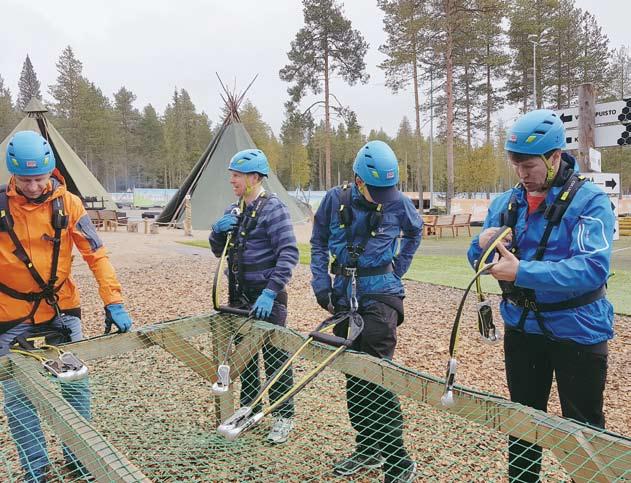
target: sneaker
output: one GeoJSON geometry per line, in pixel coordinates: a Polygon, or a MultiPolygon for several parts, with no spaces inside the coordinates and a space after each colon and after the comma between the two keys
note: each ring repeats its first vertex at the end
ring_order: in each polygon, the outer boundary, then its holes
{"type": "Polygon", "coordinates": [[[366,455],[356,450],[354,453],[347,458],[335,464],[333,472],[337,475],[342,476],[349,476],[355,474],[361,470],[367,469],[366,470],[378,468],[384,465],[385,459],[381,454],[377,453],[366,455]]]}
{"type": "Polygon", "coordinates": [[[396,475],[390,475],[386,474],[384,479],[384,483],[410,483],[416,480],[417,474],[417,462],[410,462],[410,464],[402,471],[396,475]]]}
{"type": "Polygon", "coordinates": [[[278,444],[286,442],[288,438],[289,434],[293,428],[293,419],[280,416],[275,418],[273,425],[267,437],[267,441],[271,443],[278,444]]]}

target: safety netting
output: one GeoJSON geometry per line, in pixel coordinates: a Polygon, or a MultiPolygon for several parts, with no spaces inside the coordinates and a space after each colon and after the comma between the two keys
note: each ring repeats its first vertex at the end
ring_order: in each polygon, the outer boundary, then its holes
{"type": "MultiPolygon", "coordinates": [[[[346,387],[356,385],[354,403],[359,405],[357,424],[371,427],[388,416],[392,404],[400,400],[403,416],[403,438],[409,457],[417,463],[418,481],[507,481],[509,435],[544,448],[540,474],[543,481],[623,481],[631,479],[631,441],[627,438],[523,407],[495,396],[457,387],[454,406],[448,409],[440,404],[444,381],[433,376],[347,350],[318,374],[314,380],[294,396],[294,428],[285,444],[268,443],[268,433],[282,407],[230,441],[217,432],[217,427],[238,409],[241,380],[254,375],[256,367],[265,380],[264,358],[251,362],[255,354],[266,352],[269,374],[305,342],[306,334],[233,315],[215,313],[161,323],[129,333],[94,338],[64,346],[88,365],[89,378],[62,382],[47,372],[39,360],[16,352],[0,359],[3,404],[10,398],[21,399],[21,405],[14,400],[11,432],[4,411],[0,416],[0,481],[24,481],[15,439],[32,452],[38,435],[32,433],[32,426],[14,423],[37,412],[47,448],[47,481],[184,481],[326,481],[340,480],[333,472],[334,465],[354,452],[356,433],[348,419],[346,387]],[[223,363],[229,367],[231,384],[223,394],[212,393],[217,382],[217,366],[223,363]]],[[[336,348],[315,341],[292,363],[294,384],[314,371],[336,348]]],[[[383,470],[376,468],[349,477],[354,481],[383,481],[383,470]]],[[[373,431],[374,445],[388,452],[387,436],[373,431]]],[[[44,350],[40,354],[53,358],[57,354],[44,350]]],[[[289,388],[281,385],[275,397],[289,388]]],[[[531,474],[515,480],[531,481],[531,474]]]]}

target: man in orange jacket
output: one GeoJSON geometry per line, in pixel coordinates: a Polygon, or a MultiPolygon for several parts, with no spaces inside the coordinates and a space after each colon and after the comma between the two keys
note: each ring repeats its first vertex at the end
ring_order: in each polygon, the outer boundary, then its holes
{"type": "MultiPolygon", "coordinates": [[[[6,161],[9,172],[13,174],[7,187],[0,187],[0,356],[7,354],[16,337],[28,337],[44,330],[56,332],[62,342],[81,340],[82,336],[79,293],[71,275],[72,250],[75,245],[92,271],[99,285],[99,293],[105,305],[105,326],[108,333],[114,323],[122,333],[128,331],[133,323],[122,305],[121,287],[106,255],[106,251],[79,198],[67,190],[64,179],[56,168],[53,149],[43,137],[32,131],[21,131],[14,135],[7,147],[6,161]]],[[[16,443],[26,482],[46,482],[50,464],[45,441],[35,409],[15,380],[3,381],[5,409],[11,433],[16,443]]],[[[61,384],[62,394],[81,415],[90,420],[90,392],[87,380],[61,384]]],[[[80,476],[89,476],[85,469],[68,448],[64,447],[64,455],[68,466],[80,476]]]]}

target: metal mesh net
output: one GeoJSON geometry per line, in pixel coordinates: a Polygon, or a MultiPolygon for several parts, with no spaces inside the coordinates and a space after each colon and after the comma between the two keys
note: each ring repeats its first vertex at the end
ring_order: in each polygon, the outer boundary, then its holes
{"type": "MultiPolygon", "coordinates": [[[[21,481],[24,476],[15,442],[19,440],[27,451],[46,450],[41,469],[51,481],[84,481],[89,475],[98,481],[323,481],[338,479],[333,472],[334,465],[354,452],[358,426],[372,438],[371,448],[378,447],[380,454],[396,464],[388,443],[390,436],[373,429],[391,413],[389,407],[399,401],[403,412],[403,439],[410,459],[416,462],[419,480],[458,481],[503,481],[507,479],[508,434],[528,444],[536,443],[544,447],[541,471],[543,481],[622,481],[631,478],[631,443],[629,439],[526,408],[491,395],[459,387],[454,408],[441,407],[442,380],[395,364],[346,350],[294,397],[294,428],[285,444],[268,443],[267,435],[282,407],[231,442],[218,434],[215,428],[238,408],[244,370],[258,369],[264,380],[266,364],[278,367],[287,354],[294,353],[306,338],[302,334],[261,322],[246,322],[236,316],[216,314],[166,322],[123,335],[99,337],[64,346],[85,361],[90,370],[89,381],[62,382],[50,376],[36,359],[16,353],[0,359],[4,403],[11,397],[22,398],[13,421],[38,413],[45,441],[41,441],[31,425],[10,428],[5,412],[0,418],[0,481],[21,481]],[[238,328],[239,335],[228,354],[232,383],[225,395],[217,396],[211,391],[231,337],[238,328]],[[347,410],[347,388],[363,409],[351,426],[347,410]],[[260,352],[268,355],[255,361],[251,359],[260,352]]],[[[315,369],[335,348],[313,342],[292,365],[294,384],[315,369]]],[[[352,476],[357,481],[383,481],[382,468],[372,468],[352,476]]],[[[532,476],[526,473],[515,481],[529,481],[532,476]]]]}

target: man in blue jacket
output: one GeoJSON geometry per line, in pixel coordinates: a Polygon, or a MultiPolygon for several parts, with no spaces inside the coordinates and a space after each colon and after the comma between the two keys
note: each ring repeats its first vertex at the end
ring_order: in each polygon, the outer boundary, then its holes
{"type": "MultiPolygon", "coordinates": [[[[614,221],[611,203],[601,189],[578,174],[574,158],[561,151],[565,146],[565,132],[562,121],[551,110],[535,110],[521,117],[509,131],[505,149],[521,184],[492,201],[481,234],[473,239],[468,253],[469,261],[473,264],[501,225],[513,227],[513,233],[507,247],[499,245],[500,262],[489,271],[500,283],[503,299],[500,308],[507,329],[504,343],[507,380],[512,401],[546,411],[553,374],[556,378],[563,416],[604,428],[603,399],[607,366],[607,341],[613,337],[613,309],[605,294],[605,285],[608,278],[614,221]]],[[[542,448],[511,436],[509,443],[509,481],[539,481],[542,448]]]]}
{"type": "MultiPolygon", "coordinates": [[[[334,188],[327,192],[315,216],[311,244],[312,287],[320,306],[329,312],[349,310],[350,273],[355,272],[360,313],[364,320],[364,330],[351,348],[382,359],[392,359],[396,345],[397,325],[403,321],[403,302],[404,290],[401,278],[409,268],[414,254],[420,244],[422,221],[412,202],[395,188],[399,179],[398,162],[394,153],[385,142],[371,141],[361,148],[354,162],[355,183],[334,188]],[[333,261],[330,270],[335,276],[333,283],[329,274],[330,254],[333,261]]],[[[335,465],[334,472],[339,475],[350,476],[362,470],[384,466],[386,482],[410,482],[416,478],[416,463],[410,459],[403,442],[403,419],[399,401],[396,395],[380,386],[352,376],[347,376],[347,402],[350,421],[356,432],[356,448],[352,455],[335,465]]]]}
{"type": "MultiPolygon", "coordinates": [[[[230,180],[234,193],[240,201],[229,206],[224,215],[213,225],[209,239],[212,251],[217,257],[221,256],[229,232],[233,233],[234,243],[229,252],[228,260],[231,279],[230,290],[230,304],[239,308],[248,308],[258,318],[285,327],[287,312],[287,293],[285,288],[299,259],[299,254],[288,209],[278,197],[264,190],[261,180],[269,174],[269,163],[264,153],[257,149],[247,149],[235,154],[229,164],[230,180]],[[235,207],[243,211],[238,215],[234,214],[235,207]]],[[[274,412],[275,420],[267,439],[272,443],[284,443],[293,427],[294,405],[290,398],[274,412]]],[[[257,354],[247,365],[241,375],[241,406],[249,405],[260,390],[260,383],[257,354]]],[[[266,377],[270,378],[289,356],[283,351],[270,345],[264,345],[263,350],[266,377]]],[[[270,389],[270,399],[272,404],[293,386],[293,375],[290,367],[270,389]]]]}

